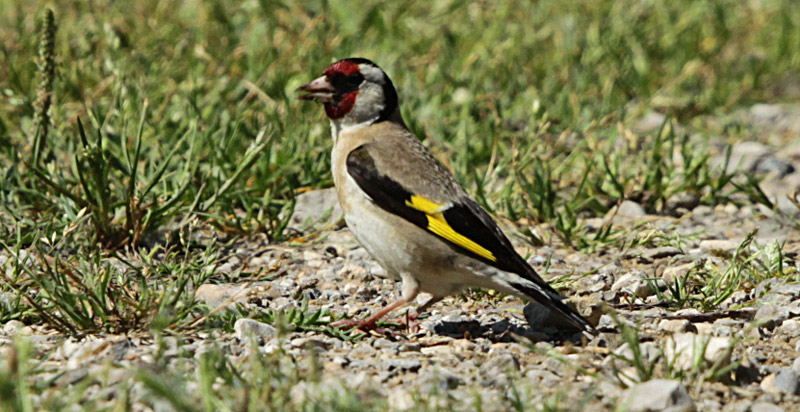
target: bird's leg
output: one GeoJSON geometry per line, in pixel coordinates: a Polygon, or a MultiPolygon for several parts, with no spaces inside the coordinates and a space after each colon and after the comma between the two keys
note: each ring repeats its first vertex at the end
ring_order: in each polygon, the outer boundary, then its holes
{"type": "Polygon", "coordinates": [[[420,315],[424,313],[433,305],[437,303],[443,299],[443,297],[431,297],[430,299],[420,306],[413,312],[406,314],[401,321],[405,324],[408,329],[415,333],[419,331],[419,326],[418,322],[416,322],[420,315]]]}
{"type": "Polygon", "coordinates": [[[420,306],[413,312],[408,316],[410,320],[415,320],[421,315],[427,311],[430,307],[439,302],[444,298],[442,297],[432,297],[421,306],[420,306]]]}
{"type": "Polygon", "coordinates": [[[407,303],[407,299],[401,297],[399,300],[381,309],[365,319],[346,319],[330,324],[334,327],[348,327],[346,328],[358,327],[362,329],[374,329],[376,325],[376,322],[393,310],[407,303]]]}

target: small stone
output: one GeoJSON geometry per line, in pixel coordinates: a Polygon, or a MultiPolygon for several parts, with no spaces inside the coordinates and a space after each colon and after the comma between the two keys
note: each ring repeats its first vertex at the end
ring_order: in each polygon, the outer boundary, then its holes
{"type": "Polygon", "coordinates": [[[342,218],[343,214],[334,188],[323,189],[311,191],[300,194],[296,199],[292,216],[290,223],[290,228],[298,230],[320,229],[325,226],[336,222],[342,218]]]}
{"type": "Polygon", "coordinates": [[[654,412],[658,411],[681,412],[688,412],[694,410],[694,404],[685,387],[679,381],[661,379],[657,379],[638,384],[630,388],[624,392],[621,398],[624,400],[622,404],[624,410],[631,412],[654,412]]]}
{"type": "Polygon", "coordinates": [[[733,253],[739,247],[740,243],[732,240],[726,240],[710,239],[708,240],[704,240],[700,242],[699,247],[702,252],[711,254],[721,252],[729,253],[733,253]]]}
{"type": "Polygon", "coordinates": [[[597,326],[602,315],[603,314],[604,302],[593,295],[591,296],[571,296],[565,303],[572,307],[585,319],[593,326],[597,326]]]}
{"type": "Polygon", "coordinates": [[[652,282],[648,281],[649,276],[645,273],[641,271],[633,271],[621,276],[615,281],[611,288],[612,291],[620,293],[624,293],[641,298],[646,298],[654,293],[653,289],[651,286],[652,282]]]}
{"type": "Polygon", "coordinates": [[[665,269],[661,276],[664,282],[671,285],[675,283],[675,281],[683,279],[686,275],[695,265],[695,263],[688,263],[681,265],[677,266],[669,267],[665,269]]]}
{"type": "Polygon", "coordinates": [[[14,336],[20,333],[25,334],[26,327],[30,335],[30,328],[20,321],[15,319],[7,322],[3,327],[3,331],[9,336],[14,336]]]}
{"type": "Polygon", "coordinates": [[[628,219],[640,219],[646,216],[646,212],[642,206],[635,202],[629,200],[625,200],[617,207],[612,208],[606,215],[606,219],[611,218],[616,221],[628,219]]]}
{"type": "Polygon", "coordinates": [[[410,410],[415,406],[415,402],[413,396],[409,392],[404,389],[400,388],[396,388],[389,392],[387,400],[389,405],[391,405],[392,410],[397,410],[401,411],[410,410]]]}
{"type": "Polygon", "coordinates": [[[490,358],[484,363],[480,367],[481,372],[486,373],[503,373],[511,371],[518,371],[520,367],[519,361],[512,354],[507,353],[505,354],[499,354],[490,358]]]}
{"type": "Polygon", "coordinates": [[[234,325],[234,330],[238,339],[241,341],[245,341],[252,336],[263,340],[267,340],[276,337],[278,333],[276,328],[270,325],[250,319],[243,318],[236,321],[234,325]]]}
{"type": "Polygon", "coordinates": [[[776,374],[774,373],[770,373],[762,379],[759,386],[766,392],[774,393],[779,391],[777,389],[773,387],[773,384],[776,378],[776,374]]]}
{"type": "Polygon", "coordinates": [[[778,327],[777,332],[779,332],[789,336],[800,336],[800,320],[796,319],[787,319],[778,327]]]}
{"type": "Polygon", "coordinates": [[[666,202],[666,209],[672,211],[676,211],[680,209],[692,210],[700,204],[700,198],[697,194],[686,192],[682,192],[677,194],[676,194],[669,197],[666,202]]]}
{"type": "Polygon", "coordinates": [[[747,399],[743,399],[735,402],[729,403],[722,408],[722,412],[750,412],[751,410],[752,401],[747,399]]]}
{"type": "Polygon", "coordinates": [[[643,134],[655,131],[661,128],[666,118],[664,114],[652,111],[650,111],[641,118],[634,122],[632,129],[635,133],[643,134]]]}
{"type": "Polygon", "coordinates": [[[780,106],[770,104],[758,103],[751,106],[750,110],[750,114],[754,120],[763,121],[772,121],[777,119],[781,115],[782,111],[780,106]]]}
{"type": "Polygon", "coordinates": [[[785,408],[766,402],[756,402],[749,408],[749,412],[786,412],[785,408]]]}
{"type": "Polygon", "coordinates": [[[800,377],[792,368],[783,368],[777,375],[772,383],[771,388],[773,388],[779,392],[792,395],[796,395],[800,394],[800,377]]]}
{"type": "Polygon", "coordinates": [[[609,278],[613,279],[610,275],[598,274],[592,274],[594,275],[585,276],[580,278],[576,281],[574,289],[583,294],[588,294],[605,290],[607,290],[610,286],[609,278]]]}
{"type": "Polygon", "coordinates": [[[675,333],[679,333],[696,332],[697,330],[695,326],[689,321],[685,319],[664,319],[659,322],[658,328],[665,331],[675,333]]]}
{"type": "Polygon", "coordinates": [[[664,246],[655,248],[647,249],[643,252],[642,256],[648,259],[653,260],[680,255],[683,253],[681,250],[675,247],[668,246],[664,246]]]}
{"type": "Polygon", "coordinates": [[[752,171],[759,174],[771,174],[776,176],[779,178],[783,178],[794,172],[795,170],[794,166],[787,161],[771,155],[766,155],[757,159],[752,171]]]}
{"type": "Polygon", "coordinates": [[[196,289],[195,296],[198,300],[203,302],[212,309],[219,307],[220,305],[227,304],[229,308],[233,308],[236,302],[241,301],[246,299],[248,295],[242,285],[232,284],[203,284],[196,289]]]}
{"type": "MultiPolygon", "coordinates": [[[[613,350],[614,356],[607,356],[602,362],[603,365],[612,365],[610,364],[623,365],[631,362],[636,358],[633,350],[627,342],[626,342],[613,350]]],[[[659,349],[654,342],[642,342],[637,349],[642,357],[649,362],[654,362],[661,354],[659,349]]],[[[634,375],[638,375],[635,372],[634,375]]]]}
{"type": "Polygon", "coordinates": [[[758,308],[754,317],[754,321],[759,322],[764,327],[771,329],[779,325],[789,317],[789,307],[770,304],[765,304],[758,308]]]}
{"type": "Polygon", "coordinates": [[[751,141],[746,141],[735,144],[731,151],[731,156],[728,165],[727,173],[732,173],[738,170],[749,171],[753,171],[757,160],[762,156],[769,154],[771,149],[762,143],[751,141]]]}
{"type": "Polygon", "coordinates": [[[417,382],[419,382],[419,386],[423,393],[444,393],[448,391],[456,389],[462,382],[458,375],[445,369],[441,368],[433,369],[427,368],[420,372],[420,376],[417,382]]]}
{"type": "Polygon", "coordinates": [[[702,334],[698,335],[687,333],[675,334],[668,338],[664,352],[665,358],[676,370],[685,371],[690,371],[697,367],[703,365],[696,365],[696,360],[701,359],[705,365],[712,365],[718,362],[720,367],[724,367],[730,364],[730,355],[729,350],[731,346],[731,339],[728,337],[710,337],[702,334]],[[705,345],[705,349],[702,354],[698,352],[703,350],[705,345]]]}

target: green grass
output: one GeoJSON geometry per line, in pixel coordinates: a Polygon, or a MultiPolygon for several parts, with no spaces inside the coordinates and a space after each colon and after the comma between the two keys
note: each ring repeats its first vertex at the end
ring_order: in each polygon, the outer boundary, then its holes
{"type": "MultiPolygon", "coordinates": [[[[213,230],[222,241],[264,233],[272,243],[289,239],[286,229],[298,190],[331,186],[328,125],[319,107],[296,100],[292,90],[318,75],[331,61],[350,56],[369,57],[384,68],[399,89],[402,111],[409,126],[488,210],[520,223],[532,244],[557,242],[579,250],[625,249],[644,244],[682,244],[681,238],[659,233],[629,236],[610,224],[590,230],[584,220],[604,215],[624,199],[634,199],[652,213],[673,214],[667,202],[673,195],[691,193],[705,205],[774,203],[761,192],[759,177],[728,170],[710,160],[730,149],[706,144],[722,132],[726,144],[755,137],[745,131],[708,126],[702,116],[724,114],[756,102],[798,101],[799,96],[785,95],[785,85],[796,80],[800,61],[800,9],[790,0],[751,2],[712,0],[661,2],[633,0],[506,2],[368,2],[356,7],[345,1],[212,0],[121,2],[55,2],[0,0],[0,254],[8,258],[0,266],[0,292],[9,297],[0,308],[0,322],[16,319],[74,336],[89,333],[180,333],[190,326],[211,329],[249,315],[293,331],[314,331],[347,338],[328,326],[323,313],[303,308],[287,313],[228,313],[198,326],[194,322],[209,313],[194,302],[193,287],[212,278],[219,248],[212,241],[198,242],[190,236],[195,230],[213,230]],[[652,110],[668,116],[658,131],[634,132],[634,121],[652,110]],[[543,224],[538,237],[527,229],[530,223],[543,224]]],[[[752,254],[735,253],[724,268],[700,264],[661,297],[675,305],[712,309],[733,292],[768,276],[796,277],[784,271],[782,250],[771,246],[752,254]]],[[[263,381],[285,396],[283,370],[245,374],[219,358],[201,362],[198,382],[220,377],[231,393],[205,388],[189,404],[158,384],[165,371],[141,372],[136,379],[180,410],[248,409],[233,398],[244,392],[264,401],[263,381]]],[[[2,408],[28,411],[45,405],[31,405],[31,371],[20,367],[27,355],[20,345],[20,363],[0,374],[0,391],[17,393],[2,408]]],[[[326,401],[345,409],[382,409],[386,404],[345,392],[296,409],[313,411],[326,401]]],[[[559,410],[561,398],[545,402],[543,410],[559,410]]],[[[512,399],[509,407],[526,404],[512,399]]]]}

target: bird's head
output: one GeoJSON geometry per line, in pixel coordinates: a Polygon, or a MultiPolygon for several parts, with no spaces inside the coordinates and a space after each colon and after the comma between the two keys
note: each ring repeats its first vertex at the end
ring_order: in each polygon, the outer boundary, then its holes
{"type": "Polygon", "coordinates": [[[299,99],[308,100],[314,100],[323,104],[327,115],[332,121],[345,127],[369,124],[385,120],[394,119],[399,120],[397,93],[391,81],[382,69],[369,60],[362,58],[349,58],[332,63],[324,72],[322,76],[297,89],[297,93],[302,93],[299,99]]]}

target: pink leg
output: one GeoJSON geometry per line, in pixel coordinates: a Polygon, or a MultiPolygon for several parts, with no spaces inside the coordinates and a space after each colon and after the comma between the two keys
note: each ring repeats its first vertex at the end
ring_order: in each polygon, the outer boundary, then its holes
{"type": "Polygon", "coordinates": [[[415,333],[419,331],[419,325],[416,321],[420,315],[426,312],[428,308],[437,303],[443,299],[443,297],[433,297],[422,305],[418,307],[415,311],[400,319],[406,326],[411,332],[415,333]]]}
{"type": "Polygon", "coordinates": [[[413,321],[417,319],[421,315],[426,312],[429,308],[443,299],[443,297],[433,297],[427,301],[422,305],[418,307],[415,311],[408,315],[409,320],[413,321]]]}
{"type": "Polygon", "coordinates": [[[402,298],[397,301],[383,308],[365,319],[346,319],[330,324],[334,327],[357,327],[367,329],[374,329],[376,322],[393,310],[407,303],[406,299],[402,298]]]}

